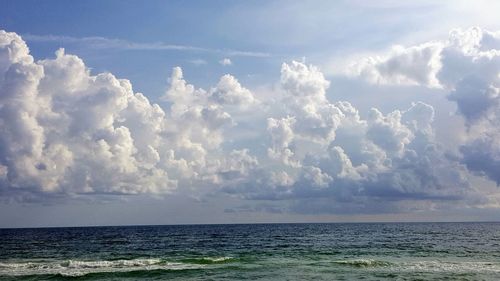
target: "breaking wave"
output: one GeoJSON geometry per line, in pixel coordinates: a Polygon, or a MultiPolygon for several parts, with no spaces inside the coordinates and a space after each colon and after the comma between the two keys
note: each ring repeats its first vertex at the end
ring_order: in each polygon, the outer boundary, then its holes
{"type": "Polygon", "coordinates": [[[185,263],[202,264],[214,264],[227,263],[236,261],[236,259],[232,257],[228,257],[224,256],[225,257],[212,257],[194,258],[184,259],[181,261],[185,263]]]}
{"type": "Polygon", "coordinates": [[[125,272],[140,271],[163,270],[172,271],[201,269],[206,266],[202,264],[192,264],[180,262],[170,262],[160,259],[133,259],[131,260],[103,260],[93,261],[73,260],[59,261],[41,262],[37,261],[29,262],[0,262],[0,276],[18,276],[41,275],[53,275],[72,276],[76,277],[96,273],[125,272]]]}
{"type": "MultiPolygon", "coordinates": [[[[0,276],[24,276],[47,275],[57,275],[69,277],[78,277],[90,274],[109,273],[125,273],[149,271],[175,271],[192,270],[213,269],[222,267],[227,269],[234,268],[234,263],[238,263],[238,267],[248,263],[243,260],[226,256],[219,257],[197,257],[174,260],[168,260],[157,258],[146,258],[111,260],[43,260],[17,261],[8,261],[0,262],[0,276]]],[[[324,261],[342,267],[354,267],[360,270],[394,273],[442,273],[446,274],[467,273],[489,273],[496,274],[500,273],[500,262],[453,261],[427,260],[398,261],[394,260],[389,261],[364,258],[352,259],[324,261]]],[[[256,264],[271,266],[264,260],[259,260],[256,264]]],[[[282,261],[281,266],[289,266],[286,261],[282,261]]]]}
{"type": "Polygon", "coordinates": [[[500,262],[479,262],[465,261],[455,262],[445,261],[447,262],[439,261],[417,261],[419,262],[403,263],[402,266],[402,270],[408,271],[421,272],[438,272],[461,273],[500,273],[500,262]]]}
{"type": "Polygon", "coordinates": [[[335,264],[362,268],[385,268],[390,271],[403,272],[418,272],[463,273],[500,273],[500,262],[486,262],[464,261],[444,261],[436,260],[418,261],[390,262],[381,260],[367,259],[353,259],[349,260],[342,260],[334,261],[335,264]]]}
{"type": "Polygon", "coordinates": [[[354,259],[352,260],[344,260],[334,261],[335,264],[347,265],[357,267],[374,267],[385,266],[389,266],[392,264],[391,263],[384,261],[369,259],[354,259]]]}

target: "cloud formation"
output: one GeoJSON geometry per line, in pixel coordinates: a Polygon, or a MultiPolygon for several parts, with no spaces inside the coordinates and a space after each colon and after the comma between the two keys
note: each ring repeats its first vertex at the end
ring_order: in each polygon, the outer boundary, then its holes
{"type": "Polygon", "coordinates": [[[492,32],[475,27],[464,30],[458,29],[450,31],[449,39],[438,42],[431,42],[407,48],[399,47],[398,52],[393,52],[384,57],[369,58],[358,64],[355,73],[371,82],[384,83],[404,84],[411,82],[418,85],[443,88],[449,91],[448,99],[456,103],[458,113],[463,117],[467,125],[467,141],[460,148],[463,157],[462,162],[466,164],[468,169],[475,172],[479,175],[485,175],[500,185],[500,154],[498,148],[498,139],[500,132],[500,32],[492,32]]]}
{"type": "Polygon", "coordinates": [[[268,150],[268,156],[276,162],[277,169],[265,176],[267,187],[236,187],[232,192],[244,194],[247,198],[260,199],[277,199],[312,200],[329,198],[328,204],[340,204],[357,202],[361,206],[367,206],[380,199],[389,201],[450,200],[466,201],[476,197],[467,180],[465,167],[436,142],[432,126],[434,115],[434,107],[421,102],[413,103],[408,109],[395,111],[385,114],[374,108],[368,114],[367,119],[362,119],[357,109],[347,102],[330,102],[324,93],[329,85],[317,68],[296,62],[282,65],[281,86],[286,93],[281,103],[286,106],[285,116],[268,118],[267,128],[272,140],[268,150]]]}
{"type": "Polygon", "coordinates": [[[257,97],[230,74],[223,75],[215,85],[207,89],[198,88],[186,81],[181,68],[173,68],[161,105],[153,103],[143,94],[134,92],[130,82],[108,73],[93,74],[80,58],[59,49],[55,58],[34,61],[25,42],[16,33],[0,32],[0,197],[24,200],[31,197],[106,194],[161,194],[187,189],[201,194],[205,188],[246,199],[295,201],[293,212],[342,212],[342,208],[377,211],[399,208],[456,202],[466,205],[482,204],[487,199],[468,183],[469,171],[487,176],[498,183],[497,172],[500,166],[498,110],[499,83],[498,34],[474,29],[466,31],[454,31],[447,42],[432,42],[409,48],[397,48],[387,57],[370,59],[357,66],[358,75],[376,83],[402,83],[450,89],[449,99],[457,103],[459,112],[466,118],[470,136],[457,155],[436,141],[433,125],[436,109],[423,101],[408,104],[407,108],[384,112],[376,108],[361,113],[350,102],[330,100],[326,94],[331,84],[317,67],[294,61],[282,65],[279,87],[273,98],[257,97]],[[234,134],[242,135],[235,142],[234,134]],[[382,209],[380,202],[389,202],[382,209]]]}
{"type": "Polygon", "coordinates": [[[440,42],[430,42],[423,44],[406,48],[398,45],[393,47],[389,54],[385,56],[378,56],[368,57],[351,65],[349,72],[350,75],[360,76],[368,81],[372,83],[387,84],[425,85],[431,87],[441,87],[436,76],[441,66],[439,56],[443,47],[440,42]]]}
{"type": "Polygon", "coordinates": [[[209,92],[195,88],[183,80],[181,68],[174,68],[166,98],[172,106],[167,113],[157,104],[152,104],[142,93],[134,93],[128,80],[117,78],[108,72],[92,75],[81,59],[73,55],[65,54],[64,49],[58,49],[55,58],[34,62],[24,41],[17,34],[0,31],[0,141],[1,145],[0,156],[0,190],[5,196],[42,193],[51,194],[118,194],[165,193],[177,188],[179,184],[199,180],[215,181],[219,172],[226,172],[238,165],[226,167],[233,157],[245,159],[238,151],[220,156],[212,155],[219,147],[223,140],[222,132],[224,127],[233,125],[230,114],[224,111],[224,105],[246,107],[255,102],[252,93],[241,86],[234,77],[227,75],[209,92]]]}
{"type": "Polygon", "coordinates": [[[465,30],[457,29],[450,31],[448,40],[433,41],[414,46],[406,47],[398,45],[394,46],[390,52],[384,55],[371,56],[352,63],[346,72],[352,76],[358,76],[372,83],[387,84],[419,85],[450,89],[454,89],[457,84],[467,76],[495,76],[495,70],[498,66],[498,51],[500,47],[500,32],[492,32],[475,27],[465,30]]]}

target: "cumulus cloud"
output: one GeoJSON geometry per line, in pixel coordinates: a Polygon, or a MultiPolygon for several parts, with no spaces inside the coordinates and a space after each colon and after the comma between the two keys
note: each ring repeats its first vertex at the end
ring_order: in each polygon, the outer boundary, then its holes
{"type": "Polygon", "coordinates": [[[326,97],[326,91],[330,84],[324,77],[324,75],[314,66],[307,66],[294,60],[291,64],[283,64],[281,71],[281,86],[286,93],[286,97],[283,101],[289,114],[298,120],[295,125],[295,131],[298,137],[324,144],[330,142],[335,136],[335,130],[339,124],[342,113],[340,112],[339,108],[329,102],[326,97]]]}
{"type": "MultiPolygon", "coordinates": [[[[384,200],[393,201],[418,202],[426,200],[472,202],[468,199],[481,197],[469,186],[466,168],[458,159],[436,142],[432,124],[434,120],[434,107],[421,102],[411,104],[408,109],[395,111],[385,114],[374,108],[367,113],[367,118],[363,119],[356,108],[348,102],[330,102],[326,96],[326,90],[329,84],[317,68],[297,62],[282,65],[281,86],[285,94],[280,103],[285,107],[284,116],[275,116],[268,118],[267,131],[270,137],[268,156],[276,168],[270,173],[260,173],[261,183],[258,187],[250,188],[246,185],[232,188],[228,192],[241,194],[246,198],[263,200],[292,199],[296,202],[309,201],[349,206],[356,205],[361,208],[378,209],[374,206],[367,206],[384,200]]],[[[323,210],[338,210],[338,208],[317,208],[323,210]]],[[[296,204],[294,211],[302,210],[296,204]]]]}
{"type": "Polygon", "coordinates": [[[294,153],[289,147],[294,138],[294,132],[292,128],[295,122],[295,118],[287,117],[279,119],[269,118],[268,120],[267,129],[270,134],[272,138],[272,146],[268,150],[268,156],[273,159],[279,159],[283,163],[287,165],[293,166],[297,166],[300,164],[295,160],[293,160],[294,153]]]}
{"type": "Polygon", "coordinates": [[[350,66],[349,74],[352,75],[360,76],[372,83],[387,84],[396,84],[425,85],[431,87],[441,87],[436,75],[440,68],[440,53],[443,47],[441,43],[437,42],[431,42],[420,45],[407,48],[400,46],[394,46],[388,55],[368,57],[350,66]]]}
{"type": "Polygon", "coordinates": [[[241,109],[247,109],[252,106],[256,104],[258,101],[249,90],[241,86],[241,85],[236,78],[228,74],[222,76],[219,81],[215,88],[212,88],[210,94],[210,98],[216,103],[228,106],[235,106],[241,109]]]}
{"type": "Polygon", "coordinates": [[[47,59],[34,62],[25,43],[17,34],[0,31],[0,148],[1,193],[7,196],[22,196],[28,193],[47,194],[92,194],[101,193],[116,194],[165,193],[177,188],[179,184],[200,180],[212,182],[221,174],[236,170],[244,174],[247,166],[254,163],[246,150],[219,156],[224,127],[232,125],[231,115],[224,110],[224,106],[248,106],[255,102],[252,93],[243,87],[231,76],[224,76],[216,87],[209,91],[195,88],[184,80],[181,68],[174,68],[165,98],[170,104],[170,109],[166,112],[157,104],[153,104],[142,93],[134,93],[130,82],[108,73],[92,75],[81,59],[73,55],[65,54],[63,49],[57,50],[55,59],[47,59]],[[230,161],[241,161],[240,167],[230,161]]]}
{"type": "Polygon", "coordinates": [[[15,34],[2,32],[2,80],[0,86],[2,90],[1,105],[1,164],[7,168],[2,188],[20,192],[31,191],[93,193],[120,193],[165,192],[176,186],[176,181],[169,178],[166,170],[160,168],[157,164],[161,152],[159,134],[163,130],[165,113],[157,105],[153,105],[141,94],[134,94],[129,81],[118,79],[107,73],[91,76],[82,61],[75,56],[65,54],[62,49],[57,52],[55,59],[34,62],[21,38],[15,34]],[[139,145],[148,137],[152,138],[147,144],[139,145]]]}
{"type": "Polygon", "coordinates": [[[484,175],[499,184],[500,160],[497,149],[498,145],[500,102],[500,32],[492,32],[475,27],[464,30],[456,29],[451,31],[447,40],[425,43],[414,47],[402,48],[382,58],[368,58],[364,61],[357,64],[357,68],[354,72],[372,82],[403,84],[409,81],[420,85],[434,87],[441,87],[449,91],[448,99],[456,103],[458,112],[464,119],[467,125],[466,143],[461,146],[462,160],[470,170],[480,175],[484,175]],[[421,62],[412,62],[413,58],[421,62]],[[385,71],[390,67],[392,71],[385,71]]]}
{"type": "Polygon", "coordinates": [[[372,83],[389,84],[409,84],[452,89],[464,78],[470,76],[484,77],[488,80],[497,77],[496,72],[498,65],[498,51],[500,47],[500,32],[492,32],[476,27],[464,30],[456,29],[450,31],[448,38],[440,41],[433,41],[414,46],[407,47],[396,45],[388,54],[368,57],[361,60],[353,62],[348,70],[348,74],[361,77],[372,83]]]}
{"type": "MultiPolygon", "coordinates": [[[[379,202],[403,202],[420,206],[421,201],[440,202],[450,201],[471,204],[485,199],[468,183],[468,170],[485,175],[499,182],[495,175],[500,162],[497,141],[498,73],[496,33],[482,33],[479,40],[476,31],[452,36],[448,43],[434,42],[406,49],[395,49],[390,57],[378,59],[361,67],[359,74],[380,83],[406,83],[451,89],[450,100],[457,102],[459,110],[468,121],[470,137],[457,156],[436,141],[433,126],[436,108],[422,102],[410,103],[407,108],[387,112],[374,108],[362,114],[350,102],[332,101],[326,95],[331,84],[317,67],[294,61],[282,64],[279,88],[276,100],[266,101],[266,107],[261,107],[262,102],[230,74],[223,75],[213,86],[205,89],[195,87],[186,80],[180,67],[173,68],[161,105],[153,103],[143,94],[134,92],[130,82],[108,73],[92,74],[81,59],[60,49],[54,58],[34,61],[24,41],[14,33],[0,31],[0,195],[4,197],[53,196],[69,196],[83,194],[115,194],[166,193],[183,188],[200,193],[206,188],[248,199],[271,200],[291,200],[298,203],[293,209],[300,210],[300,202],[317,202],[350,208],[356,206],[375,211],[379,202]],[[449,61],[466,66],[461,72],[451,67],[449,61]],[[251,126],[242,121],[243,115],[255,118],[251,126]],[[233,132],[242,133],[239,142],[233,142],[233,132]]],[[[340,210],[326,206],[316,210],[340,210]]]]}

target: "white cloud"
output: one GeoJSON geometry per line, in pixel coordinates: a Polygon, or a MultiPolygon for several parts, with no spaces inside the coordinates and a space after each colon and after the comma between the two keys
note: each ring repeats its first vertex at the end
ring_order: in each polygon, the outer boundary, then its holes
{"type": "Polygon", "coordinates": [[[451,36],[448,44],[432,43],[395,51],[391,56],[366,65],[366,73],[376,78],[376,82],[420,84],[429,87],[443,87],[451,90],[450,99],[457,102],[458,108],[468,121],[470,137],[461,150],[463,155],[455,155],[436,141],[433,126],[436,108],[422,102],[411,103],[407,109],[396,109],[386,113],[374,108],[362,115],[350,102],[329,100],[326,93],[331,84],[317,67],[294,61],[282,65],[279,89],[263,108],[252,91],[242,86],[236,78],[228,74],[222,76],[215,86],[205,89],[197,88],[186,81],[180,67],[173,68],[161,106],[153,103],[143,94],[134,92],[130,82],[108,73],[92,74],[80,58],[58,49],[55,58],[35,62],[23,40],[14,33],[0,32],[0,192],[1,196],[39,196],[50,195],[167,193],[180,188],[203,194],[203,188],[231,193],[247,199],[300,201],[317,198],[333,204],[365,207],[373,202],[405,201],[421,206],[420,201],[445,202],[459,202],[464,205],[487,201],[483,195],[469,185],[466,165],[472,171],[485,174],[497,182],[496,171],[500,161],[498,149],[498,58],[496,33],[483,33],[478,40],[477,29],[451,36]],[[242,116],[251,116],[255,123],[238,123],[242,116]],[[233,132],[242,132],[239,142],[230,142],[233,132]]]}
{"type": "MultiPolygon", "coordinates": [[[[111,193],[116,194],[157,193],[169,192],[180,184],[192,181],[212,179],[220,172],[229,169],[220,164],[225,157],[215,154],[223,140],[223,128],[232,124],[231,117],[223,108],[224,104],[249,106],[254,101],[253,95],[230,76],[224,76],[218,86],[212,91],[221,98],[213,102],[212,94],[200,89],[196,89],[183,80],[181,68],[174,68],[166,98],[172,106],[166,113],[158,104],[152,104],[142,93],[134,93],[129,80],[119,79],[109,73],[91,74],[80,58],[66,54],[62,48],[56,52],[56,58],[34,62],[24,41],[17,34],[1,31],[0,36],[0,86],[2,94],[0,100],[0,140],[2,147],[0,154],[2,193],[22,196],[24,193],[75,194],[111,193]]],[[[251,161],[247,150],[238,158],[242,163],[251,161]]]]}
{"type": "Polygon", "coordinates": [[[405,125],[401,123],[401,119],[402,115],[400,111],[395,111],[385,116],[378,110],[374,108],[372,108],[368,116],[368,128],[366,134],[367,138],[372,142],[389,153],[392,153],[400,155],[404,152],[405,146],[411,142],[414,136],[410,130],[405,125]]]}
{"type": "Polygon", "coordinates": [[[152,51],[173,51],[213,53],[231,56],[263,58],[272,56],[271,54],[263,52],[241,50],[219,49],[214,49],[195,46],[170,44],[162,42],[149,42],[145,43],[139,42],[133,42],[125,40],[95,36],[87,37],[55,36],[57,35],[40,35],[26,34],[22,37],[29,42],[54,42],[68,44],[78,44],[83,45],[89,48],[102,49],[129,50],[152,51]]]}
{"type": "Polygon", "coordinates": [[[329,102],[326,97],[326,91],[330,84],[324,77],[324,75],[314,66],[307,66],[294,60],[291,64],[283,64],[281,71],[281,86],[286,93],[286,97],[283,101],[290,115],[297,119],[295,126],[295,132],[299,137],[317,142],[322,144],[329,143],[335,136],[335,131],[342,117],[342,114],[339,108],[329,102]]]}
{"type": "Polygon", "coordinates": [[[294,160],[293,161],[294,153],[289,147],[294,138],[294,132],[292,128],[296,122],[295,118],[289,117],[279,119],[269,118],[267,124],[267,129],[270,134],[272,138],[272,146],[268,150],[268,156],[273,159],[279,159],[283,163],[287,165],[294,166],[299,166],[298,161],[294,160]]]}
{"type": "Polygon", "coordinates": [[[210,99],[216,103],[223,105],[230,106],[235,106],[241,109],[247,109],[252,106],[259,102],[258,101],[251,92],[247,89],[241,86],[241,85],[236,78],[228,74],[221,77],[216,87],[211,89],[210,94],[210,99]]]}
{"type": "Polygon", "coordinates": [[[279,199],[312,200],[311,198],[329,198],[331,204],[346,204],[365,205],[382,198],[418,203],[423,200],[445,201],[452,200],[466,204],[471,204],[470,198],[476,199],[480,196],[468,185],[466,168],[456,158],[450,157],[447,151],[435,141],[432,126],[434,118],[434,107],[421,102],[412,104],[407,110],[398,110],[385,114],[376,109],[372,109],[363,121],[357,110],[348,102],[330,102],[325,94],[329,84],[317,68],[296,62],[282,66],[281,86],[285,95],[279,103],[285,107],[284,115],[269,117],[267,127],[271,142],[268,148],[268,157],[275,161],[272,165],[276,167],[271,173],[260,175],[268,181],[250,189],[249,184],[231,189],[232,194],[240,192],[246,198],[261,199],[279,199]]]}
{"type": "Polygon", "coordinates": [[[220,64],[224,66],[227,66],[232,65],[232,61],[228,58],[225,58],[221,60],[220,59],[219,64],[220,64]]]}
{"type": "Polygon", "coordinates": [[[206,65],[207,63],[207,61],[202,59],[192,59],[194,60],[190,60],[189,63],[190,63],[197,66],[206,65]]]}
{"type": "MultiPolygon", "coordinates": [[[[499,128],[500,108],[500,32],[492,32],[475,27],[464,30],[455,29],[450,32],[448,39],[440,42],[432,42],[413,47],[405,48],[382,59],[367,58],[370,63],[365,63],[356,73],[372,82],[403,84],[409,80],[420,85],[433,87],[437,85],[446,89],[450,92],[448,99],[456,103],[458,112],[465,120],[467,127],[465,141],[460,149],[463,157],[462,162],[466,164],[469,169],[479,175],[484,175],[499,184],[500,179],[497,175],[500,167],[500,159],[498,149],[497,139],[500,134],[499,128]],[[404,68],[396,67],[390,72],[384,71],[393,61],[399,66],[404,65],[404,68]],[[418,58],[422,61],[406,63],[410,53],[412,58],[418,58]],[[400,76],[405,79],[393,79],[400,76]]],[[[427,119],[419,123],[429,123],[427,119]]],[[[429,131],[429,125],[426,125],[426,131],[429,131]]]]}
{"type": "Polygon", "coordinates": [[[387,84],[425,85],[431,87],[441,87],[436,75],[440,68],[440,53],[442,49],[442,44],[438,42],[432,42],[407,48],[400,46],[394,46],[388,55],[382,56],[368,57],[351,65],[349,72],[350,75],[360,76],[372,83],[387,84]]]}
{"type": "Polygon", "coordinates": [[[458,81],[471,74],[480,75],[495,75],[496,61],[500,47],[500,32],[493,32],[474,27],[465,30],[455,29],[450,31],[448,39],[439,41],[433,41],[410,47],[396,46],[387,54],[380,56],[369,56],[357,61],[353,62],[346,74],[353,76],[358,76],[372,83],[388,84],[421,85],[431,87],[444,87],[452,90],[458,81]]]}

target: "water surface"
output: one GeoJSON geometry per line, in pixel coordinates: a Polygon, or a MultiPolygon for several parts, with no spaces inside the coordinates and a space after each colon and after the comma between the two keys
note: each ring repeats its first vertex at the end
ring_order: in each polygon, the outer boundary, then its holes
{"type": "Polygon", "coordinates": [[[22,229],[0,229],[0,280],[198,280],[429,280],[500,280],[500,223],[363,223],[359,224],[274,224],[226,225],[146,226],[22,229]]]}

